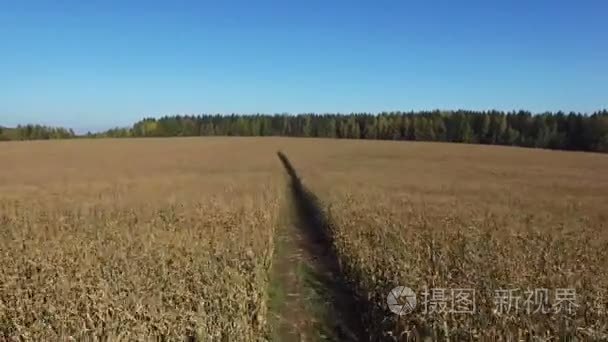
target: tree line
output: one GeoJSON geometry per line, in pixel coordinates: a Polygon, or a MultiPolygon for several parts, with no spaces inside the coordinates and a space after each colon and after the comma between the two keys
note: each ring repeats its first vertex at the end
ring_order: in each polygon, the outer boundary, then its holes
{"type": "MultiPolygon", "coordinates": [[[[291,115],[285,114],[269,115],[265,114],[245,115],[176,115],[157,118],[145,118],[131,127],[111,129],[100,133],[88,133],[85,137],[161,137],[184,136],[279,136],[424,141],[436,141],[504,145],[570,150],[608,152],[608,110],[602,110],[589,115],[578,113],[549,112],[535,115],[527,111],[504,112],[500,111],[436,111],[367,113],[337,114],[307,114],[291,115]]],[[[29,125],[17,128],[19,139],[47,139],[76,137],[71,130],[29,125]]]]}
{"type": "Polygon", "coordinates": [[[436,111],[415,112],[386,112],[378,114],[356,113],[346,115],[336,114],[263,115],[177,115],[143,119],[129,128],[115,128],[97,135],[108,137],[159,137],[182,136],[278,136],[397,140],[454,142],[505,145],[557,149],[608,152],[608,110],[599,111],[589,115],[578,113],[546,113],[534,115],[526,111],[511,112],[491,111],[436,111]]]}
{"type": "Polygon", "coordinates": [[[49,126],[28,124],[29,125],[20,125],[15,128],[10,128],[0,127],[0,141],[15,140],[36,140],[59,139],[67,139],[77,137],[73,130],[60,127],[53,127],[49,126]]]}

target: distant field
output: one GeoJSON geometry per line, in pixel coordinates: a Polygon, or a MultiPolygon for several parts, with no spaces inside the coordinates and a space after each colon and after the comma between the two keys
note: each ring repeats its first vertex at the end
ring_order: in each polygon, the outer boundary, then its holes
{"type": "Polygon", "coordinates": [[[217,138],[195,138],[0,142],[0,335],[4,339],[54,340],[59,338],[146,339],[159,336],[174,340],[189,336],[203,340],[263,340],[269,337],[268,287],[276,230],[281,228],[280,209],[288,194],[285,172],[275,154],[280,149],[287,155],[305,185],[318,199],[322,211],[327,215],[332,247],[340,259],[341,271],[363,304],[359,313],[372,339],[485,339],[509,335],[513,338],[549,337],[571,335],[597,339],[607,336],[608,292],[608,155],[489,146],[430,143],[282,138],[217,138]],[[496,289],[534,290],[549,289],[548,313],[526,313],[523,299],[508,310],[496,310],[496,289]],[[435,311],[424,312],[422,292],[426,289],[475,289],[475,312],[455,314],[444,310],[453,298],[434,298],[435,311]],[[387,309],[386,296],[397,285],[409,286],[417,294],[418,304],[413,312],[399,317],[387,309]],[[574,290],[572,312],[555,300],[557,289],[574,290]]]}

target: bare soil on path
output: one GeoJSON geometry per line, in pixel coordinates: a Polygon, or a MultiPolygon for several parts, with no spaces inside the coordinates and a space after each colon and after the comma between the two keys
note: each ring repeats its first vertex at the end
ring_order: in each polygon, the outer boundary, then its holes
{"type": "Polygon", "coordinates": [[[286,169],[290,179],[290,193],[283,209],[281,223],[275,238],[275,251],[271,276],[270,303],[272,339],[278,341],[366,341],[365,335],[359,314],[358,306],[353,294],[344,283],[337,258],[333,252],[322,213],[312,195],[306,191],[292,166],[284,155],[279,152],[279,157],[286,169]]]}

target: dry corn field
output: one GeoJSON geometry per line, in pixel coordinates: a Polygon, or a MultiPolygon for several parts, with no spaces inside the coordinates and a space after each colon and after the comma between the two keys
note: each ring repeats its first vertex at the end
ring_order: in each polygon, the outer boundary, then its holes
{"type": "MultiPolygon", "coordinates": [[[[274,138],[176,138],[166,139],[84,140],[0,143],[0,340],[151,340],[252,341],[273,339],[272,307],[273,264],[290,265],[277,259],[285,256],[276,250],[275,236],[283,227],[287,196],[297,196],[276,153],[283,150],[313,198],[322,218],[319,226],[328,234],[327,247],[337,255],[343,280],[358,304],[355,314],[365,327],[366,333],[337,339],[378,340],[505,340],[600,340],[608,338],[608,159],[606,155],[488,146],[430,143],[274,138]],[[403,316],[392,313],[387,306],[387,294],[396,286],[409,286],[417,295],[417,307],[403,316]],[[546,312],[527,312],[526,290],[547,289],[546,312]],[[454,290],[474,290],[474,312],[454,312],[454,290]],[[510,293],[508,308],[496,303],[498,290],[517,290],[510,293]],[[559,302],[556,296],[561,291],[571,297],[559,302]]],[[[289,315],[315,314],[304,309],[289,315]]]]}
{"type": "Polygon", "coordinates": [[[341,258],[343,271],[356,288],[359,295],[373,304],[363,316],[375,339],[416,340],[536,340],[606,340],[608,336],[608,157],[595,154],[456,144],[340,141],[325,147],[323,142],[318,141],[307,146],[297,145],[286,149],[307,186],[324,202],[336,249],[341,258]],[[417,294],[418,304],[412,313],[400,316],[387,314],[385,303],[389,291],[398,285],[410,287],[417,294]],[[452,301],[457,294],[471,293],[474,289],[475,311],[471,312],[471,304],[457,311],[452,301]],[[511,307],[498,304],[507,299],[511,307]],[[538,296],[525,293],[538,290],[538,296]]]}
{"type": "Polygon", "coordinates": [[[22,338],[35,340],[78,339],[122,340],[164,338],[173,341],[188,336],[208,340],[256,340],[265,334],[267,270],[270,262],[274,224],[282,194],[280,190],[281,172],[272,149],[263,140],[253,145],[237,139],[129,140],[34,142],[0,145],[0,174],[0,335],[7,339],[22,338]]]}

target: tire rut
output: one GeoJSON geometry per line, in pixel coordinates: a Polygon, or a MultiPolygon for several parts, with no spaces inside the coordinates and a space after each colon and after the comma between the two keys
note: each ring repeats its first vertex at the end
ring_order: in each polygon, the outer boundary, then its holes
{"type": "Polygon", "coordinates": [[[291,163],[281,151],[277,154],[288,174],[290,185],[290,195],[283,211],[281,226],[277,231],[275,252],[271,277],[271,313],[273,320],[273,339],[284,341],[312,341],[316,340],[343,341],[369,341],[360,314],[360,307],[351,289],[347,286],[340,269],[338,258],[332,247],[332,238],[327,220],[314,195],[305,188],[291,163]]]}

